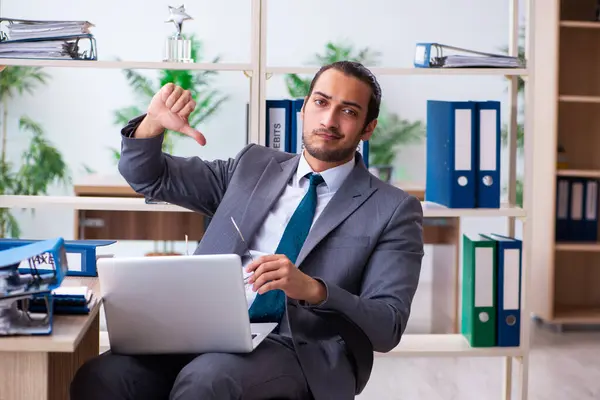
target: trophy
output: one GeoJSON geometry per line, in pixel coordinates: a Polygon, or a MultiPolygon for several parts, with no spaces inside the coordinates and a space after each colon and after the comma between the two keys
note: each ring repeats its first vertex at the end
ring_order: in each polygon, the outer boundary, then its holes
{"type": "Polygon", "coordinates": [[[184,20],[191,20],[192,18],[186,13],[184,5],[177,7],[169,6],[170,16],[166,22],[172,22],[176,28],[176,32],[171,37],[167,38],[166,45],[166,55],[164,61],[169,62],[191,62],[195,61],[191,57],[191,53],[192,45],[191,40],[183,38],[181,33],[184,20]]]}

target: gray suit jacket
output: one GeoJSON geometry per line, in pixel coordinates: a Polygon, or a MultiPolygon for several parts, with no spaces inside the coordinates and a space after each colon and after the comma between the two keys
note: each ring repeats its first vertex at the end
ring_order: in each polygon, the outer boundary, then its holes
{"type": "MultiPolygon", "coordinates": [[[[356,166],[315,223],[295,263],[303,272],[322,281],[327,287],[327,299],[321,304],[313,306],[288,298],[285,316],[298,356],[315,399],[350,399],[362,391],[370,376],[373,360],[373,351],[388,352],[398,344],[406,326],[420,273],[423,254],[422,222],[423,212],[418,199],[378,179],[368,172],[360,155],[356,152],[356,166]]],[[[295,171],[299,160],[298,155],[276,151],[259,145],[247,145],[234,159],[206,161],[197,157],[182,158],[165,154],[161,151],[162,136],[150,139],[128,139],[141,121],[142,116],[131,121],[122,131],[122,152],[118,170],[136,192],[213,217],[195,254],[236,253],[243,256],[245,247],[231,223],[231,215],[236,220],[246,240],[251,240],[295,171]]]]}

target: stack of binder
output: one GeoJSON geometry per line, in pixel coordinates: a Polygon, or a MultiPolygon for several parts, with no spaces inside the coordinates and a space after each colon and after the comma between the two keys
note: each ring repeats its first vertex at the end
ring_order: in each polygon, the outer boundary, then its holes
{"type": "Polygon", "coordinates": [[[461,332],[472,347],[517,347],[520,343],[521,326],[520,322],[521,314],[522,240],[496,234],[470,236],[465,234],[463,238],[463,275],[461,332]]]}
{"type": "Polygon", "coordinates": [[[524,64],[519,58],[506,55],[482,52],[438,43],[417,43],[413,65],[418,68],[523,68],[524,64]],[[462,54],[452,54],[452,52],[464,53],[462,54]]]}
{"type": "Polygon", "coordinates": [[[499,208],[501,192],[500,179],[500,148],[501,144],[500,101],[452,101],[430,100],[427,103],[427,152],[426,183],[425,200],[443,205],[449,208],[499,208]]]}
{"type": "Polygon", "coordinates": [[[598,209],[599,179],[576,176],[557,176],[556,195],[556,215],[555,238],[557,242],[596,242],[598,239],[598,209]]]}
{"type": "Polygon", "coordinates": [[[0,23],[4,29],[0,37],[0,58],[56,59],[97,60],[97,55],[95,38],[90,32],[90,28],[95,26],[87,21],[62,21],[40,20],[30,20],[6,18],[0,18],[0,23]]]}
{"type": "MultiPolygon", "coordinates": [[[[302,130],[302,121],[300,115],[304,99],[267,99],[266,104],[266,146],[285,152],[299,154],[303,151],[302,130]]],[[[369,145],[368,141],[361,141],[357,149],[363,158],[365,165],[369,167],[369,145]]]]}
{"type": "MultiPolygon", "coordinates": [[[[61,286],[52,291],[51,298],[53,310],[55,315],[75,315],[88,314],[96,300],[91,289],[86,286],[66,287],[61,286]]],[[[36,297],[29,301],[28,311],[34,313],[47,313],[46,303],[42,298],[36,297]]]]}

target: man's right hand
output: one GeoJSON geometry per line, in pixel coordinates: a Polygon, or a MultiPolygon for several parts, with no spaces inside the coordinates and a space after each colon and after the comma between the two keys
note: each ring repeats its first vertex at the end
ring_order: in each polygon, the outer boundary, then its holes
{"type": "Polygon", "coordinates": [[[161,88],[159,92],[155,94],[148,108],[146,116],[134,133],[134,137],[139,138],[148,138],[158,136],[166,129],[179,132],[193,138],[201,145],[206,145],[206,140],[204,135],[189,125],[188,118],[195,108],[196,104],[188,90],[184,90],[180,87],[172,83],[168,83],[161,88]]]}

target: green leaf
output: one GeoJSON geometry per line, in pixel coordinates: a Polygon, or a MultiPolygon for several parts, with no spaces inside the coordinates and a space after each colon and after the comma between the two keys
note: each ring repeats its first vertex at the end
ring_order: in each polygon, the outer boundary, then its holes
{"type": "Polygon", "coordinates": [[[134,91],[134,93],[140,96],[144,100],[150,100],[154,95],[159,88],[154,87],[154,86],[150,79],[144,76],[140,73],[134,70],[127,69],[123,71],[128,82],[130,86],[134,91]]]}
{"type": "Polygon", "coordinates": [[[21,130],[33,134],[28,147],[22,154],[22,163],[16,175],[14,183],[14,194],[27,195],[47,195],[48,186],[54,183],[61,183],[66,184],[70,183],[70,178],[67,165],[59,151],[45,138],[44,133],[40,125],[26,116],[21,116],[19,123],[21,130]]]}
{"type": "Polygon", "coordinates": [[[426,134],[426,128],[422,121],[410,121],[405,119],[401,119],[397,114],[388,112],[383,106],[380,112],[377,125],[369,142],[369,164],[373,166],[388,166],[392,165],[398,150],[402,145],[417,144],[422,142],[426,134]]]}
{"type": "MultiPolygon", "coordinates": [[[[517,136],[516,134],[517,148],[518,150],[522,151],[524,147],[524,124],[518,122],[517,127],[517,136]]],[[[501,134],[501,141],[503,146],[506,147],[508,144],[508,125],[505,124],[502,129],[501,134]]]]}
{"type": "Polygon", "coordinates": [[[289,94],[293,98],[303,98],[307,96],[309,92],[311,80],[310,79],[302,78],[296,74],[289,74],[285,76],[285,81],[289,94]]]}
{"type": "Polygon", "coordinates": [[[43,71],[41,67],[15,66],[7,67],[7,68],[0,73],[0,98],[5,99],[14,97],[15,95],[32,94],[34,90],[38,85],[47,83],[50,75],[43,71]]]}

